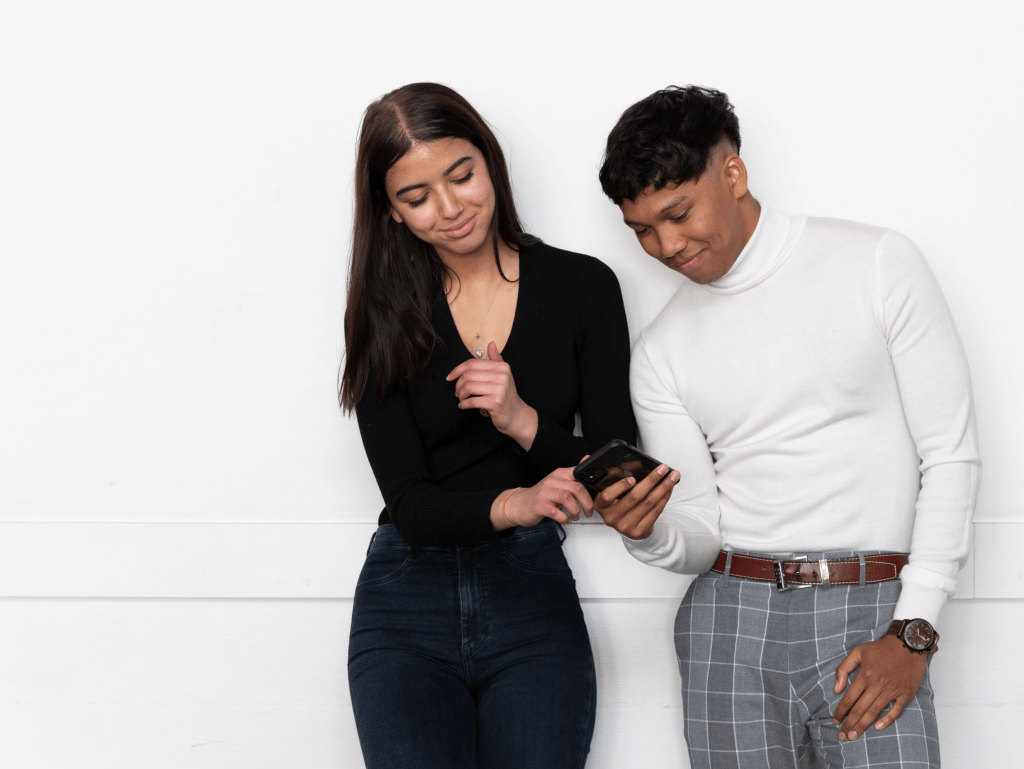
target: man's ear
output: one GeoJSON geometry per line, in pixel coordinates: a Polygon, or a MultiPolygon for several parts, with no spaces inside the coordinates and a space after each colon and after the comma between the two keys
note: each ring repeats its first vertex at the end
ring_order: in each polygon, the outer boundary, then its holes
{"type": "Polygon", "coordinates": [[[738,200],[748,193],[748,184],[747,171],[744,163],[738,154],[734,153],[729,153],[723,161],[723,173],[734,198],[738,200]]]}
{"type": "Polygon", "coordinates": [[[400,224],[404,223],[404,221],[398,212],[392,207],[390,211],[392,217],[396,222],[400,224]]]}

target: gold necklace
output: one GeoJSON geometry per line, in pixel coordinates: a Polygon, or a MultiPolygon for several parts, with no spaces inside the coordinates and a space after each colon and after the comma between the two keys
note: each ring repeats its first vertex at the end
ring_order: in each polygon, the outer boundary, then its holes
{"type": "MultiPolygon", "coordinates": [[[[500,280],[493,294],[483,317],[478,325],[478,329],[473,339],[473,347],[478,347],[483,343],[480,332],[487,319],[492,308],[497,295],[501,288],[504,281],[500,280]]],[[[482,359],[485,354],[485,349],[475,349],[475,353],[477,357],[482,359]]]]}
{"type": "Polygon", "coordinates": [[[472,340],[471,345],[477,358],[484,358],[487,348],[479,349],[483,343],[481,335],[481,331],[488,318],[497,295],[505,281],[499,280],[483,316],[477,324],[477,330],[472,340]]]}

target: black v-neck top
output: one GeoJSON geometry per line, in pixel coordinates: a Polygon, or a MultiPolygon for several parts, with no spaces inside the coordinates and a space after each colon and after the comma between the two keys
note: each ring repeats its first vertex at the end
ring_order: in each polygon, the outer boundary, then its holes
{"type": "Polygon", "coordinates": [[[386,504],[379,524],[392,523],[411,546],[457,546],[485,541],[498,536],[490,521],[490,505],[504,489],[534,485],[556,468],[575,466],[581,458],[614,438],[634,442],[636,428],[629,398],[629,336],[619,284],[612,270],[595,258],[539,244],[521,250],[519,292],[513,326],[501,356],[510,366],[519,397],[538,411],[538,431],[528,453],[499,431],[477,409],[459,410],[454,388],[444,377],[460,363],[473,357],[462,341],[443,293],[434,301],[433,322],[441,341],[421,386],[414,392],[401,389],[379,403],[372,395],[372,381],[355,409],[363,443],[386,504]],[[577,411],[580,415],[583,437],[573,436],[577,411]]]}

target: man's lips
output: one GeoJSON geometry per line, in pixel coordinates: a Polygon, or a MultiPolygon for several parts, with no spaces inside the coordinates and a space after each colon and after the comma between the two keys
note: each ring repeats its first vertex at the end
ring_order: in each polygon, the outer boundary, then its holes
{"type": "Polygon", "coordinates": [[[687,272],[693,270],[699,265],[702,256],[706,250],[702,249],[695,254],[689,257],[673,263],[671,268],[687,272]]]}
{"type": "Polygon", "coordinates": [[[456,238],[462,237],[470,233],[474,226],[476,217],[474,216],[468,219],[458,223],[451,227],[442,231],[449,237],[456,238]]]}

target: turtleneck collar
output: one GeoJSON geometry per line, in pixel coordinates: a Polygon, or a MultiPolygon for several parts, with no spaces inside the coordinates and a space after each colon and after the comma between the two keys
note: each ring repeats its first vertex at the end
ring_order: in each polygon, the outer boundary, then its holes
{"type": "Polygon", "coordinates": [[[702,287],[715,293],[727,294],[738,293],[753,287],[767,278],[784,262],[789,250],[786,246],[792,229],[792,221],[790,217],[774,212],[762,203],[757,224],[753,233],[728,272],[719,279],[702,287]]]}

